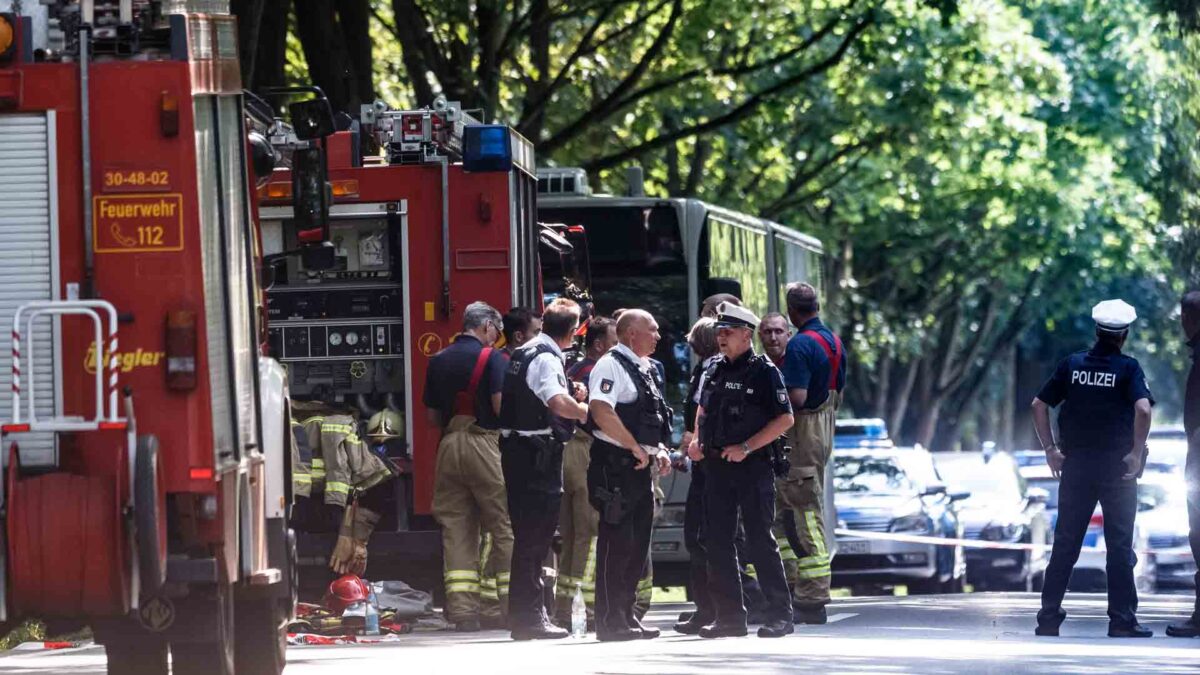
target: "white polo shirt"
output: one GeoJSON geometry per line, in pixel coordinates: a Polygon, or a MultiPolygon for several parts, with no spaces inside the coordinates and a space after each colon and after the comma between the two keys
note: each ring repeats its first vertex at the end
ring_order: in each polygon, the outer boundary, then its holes
{"type": "MultiPolygon", "coordinates": [[[[630,375],[611,353],[619,351],[638,365],[639,369],[652,376],[654,367],[648,359],[639,357],[625,344],[619,344],[599,359],[593,368],[589,380],[589,401],[603,401],[615,409],[618,403],[631,403],[636,401],[638,392],[637,386],[630,375]]],[[[597,428],[594,434],[596,438],[611,444],[621,444],[597,428]]]]}
{"type": "Polygon", "coordinates": [[[542,333],[521,348],[535,348],[539,345],[544,344],[550,346],[552,353],[541,353],[530,362],[526,376],[526,383],[543,404],[548,405],[549,400],[560,394],[571,397],[564,368],[562,351],[554,339],[542,333]]]}

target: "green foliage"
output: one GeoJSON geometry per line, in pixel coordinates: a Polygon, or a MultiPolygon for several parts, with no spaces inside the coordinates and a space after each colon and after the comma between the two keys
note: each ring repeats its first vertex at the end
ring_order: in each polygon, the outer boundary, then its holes
{"type": "MultiPolygon", "coordinates": [[[[851,402],[854,411],[909,419],[901,436],[929,442],[938,428],[950,436],[984,381],[1008,376],[1013,366],[999,360],[1021,341],[1055,352],[1086,338],[1088,310],[1098,300],[1118,295],[1136,300],[1141,317],[1137,353],[1165,378],[1183,367],[1174,342],[1174,300],[1185,287],[1200,287],[1200,38],[1191,37],[1196,3],[1128,0],[774,0],[478,0],[474,2],[372,1],[376,89],[393,105],[423,105],[438,92],[515,126],[538,143],[539,162],[589,167],[594,185],[618,191],[625,164],[642,163],[651,193],[695,196],[776,219],[822,238],[830,254],[830,314],[855,349],[851,402]]],[[[289,76],[299,77],[302,51],[289,42],[289,76]]]]}

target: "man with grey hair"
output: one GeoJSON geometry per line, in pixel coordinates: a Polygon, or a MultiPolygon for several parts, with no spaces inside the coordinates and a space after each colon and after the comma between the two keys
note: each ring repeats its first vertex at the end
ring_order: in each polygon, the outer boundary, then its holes
{"type": "Polygon", "coordinates": [[[498,444],[498,420],[506,359],[501,351],[492,347],[501,335],[501,314],[485,302],[474,302],[464,310],[462,333],[446,348],[430,359],[423,398],[429,423],[442,429],[435,472],[433,514],[442,528],[447,619],[462,633],[481,630],[481,620],[491,627],[501,627],[505,624],[513,535],[508,512],[498,444]],[[499,605],[481,610],[480,549],[481,531],[491,536],[488,568],[495,571],[499,605]]]}

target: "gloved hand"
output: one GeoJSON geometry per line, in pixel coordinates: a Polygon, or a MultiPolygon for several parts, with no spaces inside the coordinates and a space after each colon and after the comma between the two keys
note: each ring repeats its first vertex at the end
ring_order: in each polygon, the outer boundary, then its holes
{"type": "Polygon", "coordinates": [[[365,572],[367,561],[367,543],[380,515],[360,505],[356,500],[351,507],[346,509],[336,544],[330,559],[330,566],[337,574],[354,574],[360,576],[365,572]]]}

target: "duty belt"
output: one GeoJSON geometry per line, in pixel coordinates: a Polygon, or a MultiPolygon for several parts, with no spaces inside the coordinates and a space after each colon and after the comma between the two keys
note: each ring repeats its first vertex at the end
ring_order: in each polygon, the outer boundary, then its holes
{"type": "Polygon", "coordinates": [[[507,438],[514,435],[524,437],[550,436],[554,432],[549,428],[533,430],[521,430],[501,429],[499,433],[503,437],[507,438]]]}

